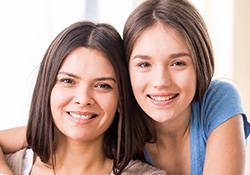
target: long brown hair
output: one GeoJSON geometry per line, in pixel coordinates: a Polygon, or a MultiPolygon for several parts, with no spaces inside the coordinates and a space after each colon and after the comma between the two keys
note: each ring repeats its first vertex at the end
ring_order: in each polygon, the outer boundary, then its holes
{"type": "Polygon", "coordinates": [[[111,125],[104,134],[103,147],[105,153],[107,157],[115,161],[114,169],[116,174],[120,174],[131,159],[144,159],[143,154],[138,148],[142,146],[136,130],[139,128],[133,121],[131,108],[130,104],[137,104],[131,101],[132,92],[130,88],[129,78],[124,51],[123,42],[118,32],[111,26],[107,24],[96,24],[86,21],[76,23],[68,27],[59,34],[52,42],[45,54],[40,66],[33,94],[30,110],[27,132],[27,140],[29,145],[45,164],[46,163],[51,160],[53,168],[55,167],[54,149],[53,145],[54,135],[54,127],[50,106],[50,98],[52,89],[55,84],[58,72],[64,60],[71,51],[79,47],[84,47],[97,50],[103,53],[112,65],[116,75],[119,94],[119,112],[117,111],[111,125]]]}
{"type": "Polygon", "coordinates": [[[213,50],[209,35],[207,29],[206,24],[197,10],[188,0],[146,0],[133,11],[128,18],[125,24],[123,36],[126,56],[128,63],[135,43],[144,31],[156,24],[158,22],[166,26],[170,27],[179,32],[186,42],[191,54],[195,68],[196,72],[197,82],[197,88],[194,100],[200,100],[203,96],[209,85],[212,79],[214,72],[214,59],[213,50]]]}

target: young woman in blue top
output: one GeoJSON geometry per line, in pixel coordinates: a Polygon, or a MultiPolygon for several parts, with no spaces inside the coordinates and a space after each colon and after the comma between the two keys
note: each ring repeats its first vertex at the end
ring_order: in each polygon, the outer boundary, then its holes
{"type": "Polygon", "coordinates": [[[237,175],[244,174],[245,165],[246,145],[245,141],[249,134],[250,130],[249,124],[243,110],[240,97],[236,89],[231,84],[217,80],[212,81],[214,70],[214,59],[212,46],[206,26],[201,16],[195,7],[191,3],[186,0],[147,0],[137,7],[128,18],[125,25],[123,36],[133,92],[138,103],[144,112],[149,116],[145,118],[153,123],[151,135],[156,139],[148,139],[145,148],[145,152],[149,161],[157,167],[166,170],[168,174],[172,175],[176,174],[209,175],[219,175],[223,174],[232,175],[237,175]]]}

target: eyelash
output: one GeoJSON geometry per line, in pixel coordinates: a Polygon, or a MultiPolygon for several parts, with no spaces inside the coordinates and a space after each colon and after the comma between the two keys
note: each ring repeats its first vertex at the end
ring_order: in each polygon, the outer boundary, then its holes
{"type": "Polygon", "coordinates": [[[138,66],[144,68],[151,66],[150,63],[146,62],[141,62],[143,63],[139,63],[138,66]]]}
{"type": "MultiPolygon", "coordinates": [[[[94,84],[94,88],[99,88],[105,90],[113,89],[114,88],[110,85],[106,83],[99,83],[95,85],[94,84]]],[[[62,78],[64,79],[60,79],[60,82],[64,83],[65,86],[69,86],[70,87],[72,85],[76,84],[74,80],[69,78],[62,78]]]]}
{"type": "Polygon", "coordinates": [[[94,87],[105,89],[112,89],[112,87],[108,84],[104,83],[100,83],[102,84],[98,84],[94,87]]]}
{"type": "Polygon", "coordinates": [[[61,79],[60,81],[66,84],[75,84],[74,80],[67,78],[63,78],[65,79],[61,79]]]}
{"type": "MultiPolygon", "coordinates": [[[[172,64],[174,66],[185,66],[186,64],[186,63],[181,61],[177,61],[172,64]]],[[[149,64],[151,63],[144,62],[143,63],[139,63],[138,66],[143,68],[152,66],[149,64]]]]}
{"type": "Polygon", "coordinates": [[[174,66],[185,66],[186,64],[186,63],[181,61],[177,61],[172,64],[174,66]]]}
{"type": "MultiPolygon", "coordinates": [[[[178,69],[183,68],[185,67],[182,67],[187,65],[186,62],[182,61],[175,61],[170,65],[174,67],[173,68],[175,67],[175,69],[178,68],[178,69]]],[[[146,62],[140,62],[139,64],[138,62],[138,67],[144,69],[142,70],[146,70],[150,69],[151,65],[152,66],[150,63],[146,62]]]]}

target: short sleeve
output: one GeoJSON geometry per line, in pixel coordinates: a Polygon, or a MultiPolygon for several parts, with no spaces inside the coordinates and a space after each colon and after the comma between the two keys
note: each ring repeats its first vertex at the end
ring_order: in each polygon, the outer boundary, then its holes
{"type": "Polygon", "coordinates": [[[238,114],[242,114],[244,121],[245,136],[247,137],[249,134],[249,129],[250,127],[243,109],[241,99],[239,94],[236,88],[231,84],[226,82],[216,80],[212,82],[210,86],[206,92],[203,98],[201,106],[201,112],[203,124],[203,126],[206,138],[207,138],[214,129],[227,120],[234,116],[238,114]]]}

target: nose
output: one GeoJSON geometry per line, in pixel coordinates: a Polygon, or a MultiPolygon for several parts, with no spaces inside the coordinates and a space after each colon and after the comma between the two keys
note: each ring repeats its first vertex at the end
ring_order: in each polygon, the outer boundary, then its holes
{"type": "Polygon", "coordinates": [[[166,67],[162,66],[157,66],[159,67],[155,67],[153,71],[152,77],[152,81],[151,82],[153,86],[154,87],[159,89],[163,88],[168,87],[170,86],[172,81],[171,80],[171,76],[169,71],[166,67]]]}
{"type": "Polygon", "coordinates": [[[93,105],[95,101],[94,100],[94,99],[90,90],[87,89],[89,88],[78,88],[76,91],[75,95],[73,100],[75,104],[81,107],[85,107],[93,105]]]}

